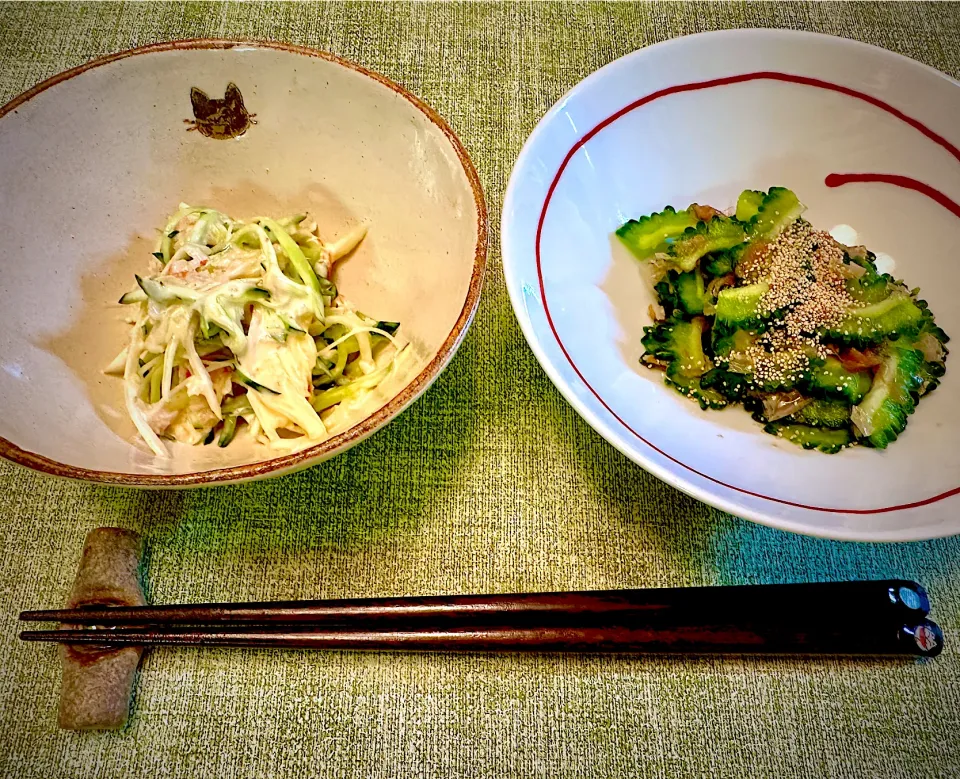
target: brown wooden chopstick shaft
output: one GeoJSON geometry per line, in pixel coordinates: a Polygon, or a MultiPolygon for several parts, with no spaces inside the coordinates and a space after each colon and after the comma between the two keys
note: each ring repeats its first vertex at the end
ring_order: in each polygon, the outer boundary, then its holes
{"type": "Polygon", "coordinates": [[[178,624],[183,625],[274,624],[359,627],[372,626],[403,628],[408,624],[497,626],[564,625],[573,620],[609,625],[642,617],[650,625],[696,625],[705,621],[720,622],[811,623],[840,618],[867,623],[882,619],[919,619],[929,612],[929,601],[920,584],[905,580],[872,581],[569,592],[281,602],[179,605],[64,611],[23,611],[21,620],[56,621],[92,625],[178,624]]]}
{"type": "Polygon", "coordinates": [[[866,627],[843,623],[813,631],[769,627],[762,629],[724,625],[683,627],[665,630],[615,627],[564,627],[395,631],[296,629],[247,629],[147,630],[133,629],[25,632],[20,635],[26,640],[96,643],[114,646],[139,645],[177,645],[294,648],[298,649],[520,652],[525,651],[726,654],[771,654],[936,655],[942,645],[942,635],[933,623],[923,622],[936,629],[940,644],[922,651],[913,640],[910,628],[887,623],[866,627]]]}

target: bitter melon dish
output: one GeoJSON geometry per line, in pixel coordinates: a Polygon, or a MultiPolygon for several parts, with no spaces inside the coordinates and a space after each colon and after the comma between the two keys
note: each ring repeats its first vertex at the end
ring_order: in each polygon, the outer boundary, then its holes
{"type": "Polygon", "coordinates": [[[671,208],[624,223],[616,232],[620,240],[648,269],[658,301],[650,308],[655,323],[644,328],[642,364],[662,372],[666,383],[707,410],[740,403],[770,433],[805,448],[831,454],[855,445],[884,449],[899,437],[923,396],[934,390],[945,373],[948,337],[917,290],[877,269],[876,256],[864,246],[845,246],[801,217],[806,209],[791,190],[775,186],[766,192],[747,190],[740,195],[733,215],[696,203],[679,212],[671,208]]]}

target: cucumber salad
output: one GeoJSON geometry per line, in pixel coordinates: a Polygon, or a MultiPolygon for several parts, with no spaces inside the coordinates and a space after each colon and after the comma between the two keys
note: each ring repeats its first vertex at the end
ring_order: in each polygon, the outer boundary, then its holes
{"type": "Polygon", "coordinates": [[[194,445],[216,443],[222,448],[241,436],[279,448],[315,442],[347,426],[351,412],[393,373],[405,351],[395,338],[399,323],[379,321],[358,312],[339,294],[330,276],[336,262],[351,252],[367,234],[365,224],[329,243],[320,236],[316,222],[303,214],[281,219],[259,218],[243,223],[213,209],[181,205],[162,228],[150,273],[135,277],[137,286],[119,300],[133,308],[129,342],[106,371],[123,377],[126,409],[140,436],[157,456],[169,455],[163,439],[194,445]]]}
{"type": "Polygon", "coordinates": [[[917,290],[878,270],[875,255],[862,246],[845,246],[800,217],[806,209],[791,190],[775,187],[766,192],[743,191],[732,216],[696,203],[681,212],[671,208],[622,224],[616,235],[649,272],[658,302],[650,308],[654,324],[644,328],[642,364],[663,373],[665,382],[707,410],[741,402],[767,432],[806,448],[832,454],[855,444],[884,449],[903,432],[921,397],[935,389],[944,373],[948,339],[917,290]]]}

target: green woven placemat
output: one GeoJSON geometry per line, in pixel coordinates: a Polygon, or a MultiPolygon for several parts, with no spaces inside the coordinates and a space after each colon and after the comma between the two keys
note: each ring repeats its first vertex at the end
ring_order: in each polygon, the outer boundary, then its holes
{"type": "Polygon", "coordinates": [[[597,436],[560,398],[527,349],[510,308],[501,273],[497,224],[507,177],[523,141],[545,109],[580,79],[617,56],[672,36],[725,27],[766,26],[816,30],[879,44],[960,77],[960,8],[955,4],[319,4],[0,4],[0,99],[5,100],[64,68],[105,53],[166,38],[211,36],[278,39],[332,50],[405,84],[446,116],[471,152],[485,186],[494,226],[489,276],[479,314],[460,353],[432,389],[392,425],[345,455],[299,474],[254,485],[168,493],[131,492],[55,481],[1,464],[0,567],[0,772],[15,777],[534,777],[960,777],[960,663],[954,646],[934,662],[911,664],[834,661],[371,655],[233,650],[157,651],[145,657],[131,722],[123,733],[72,734],[55,729],[59,670],[52,647],[19,644],[14,614],[24,607],[58,605],[66,596],[86,530],[107,523],[141,531],[149,546],[149,597],[157,602],[708,584],[894,576],[915,577],[927,585],[949,640],[960,627],[960,539],[890,546],[835,543],[789,535],[729,517],[680,494],[633,465],[597,436]]]}

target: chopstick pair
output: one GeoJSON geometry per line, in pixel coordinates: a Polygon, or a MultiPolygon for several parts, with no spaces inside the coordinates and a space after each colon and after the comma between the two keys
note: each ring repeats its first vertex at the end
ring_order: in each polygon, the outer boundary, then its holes
{"type": "Polygon", "coordinates": [[[184,645],[370,650],[609,652],[699,654],[807,654],[936,656],[943,648],[943,631],[927,618],[931,604],[919,583],[903,580],[851,582],[517,594],[94,608],[22,612],[20,620],[49,621],[86,627],[20,633],[22,640],[113,646],[184,645]]]}

